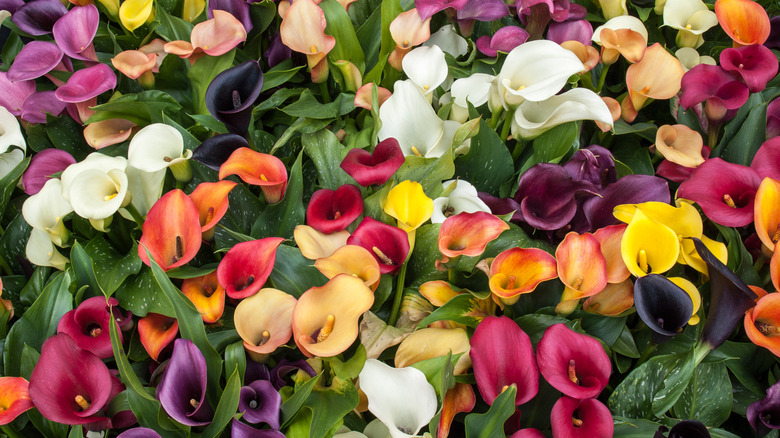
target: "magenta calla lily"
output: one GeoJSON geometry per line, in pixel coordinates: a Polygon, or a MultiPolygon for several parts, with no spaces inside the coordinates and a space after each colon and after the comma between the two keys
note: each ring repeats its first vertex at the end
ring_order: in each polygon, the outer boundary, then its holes
{"type": "Polygon", "coordinates": [[[54,24],[69,11],[59,0],[36,0],[25,4],[18,9],[12,16],[11,21],[19,27],[19,29],[28,34],[36,36],[45,35],[51,33],[54,24]]]}
{"type": "Polygon", "coordinates": [[[63,57],[63,52],[55,43],[43,41],[32,41],[26,44],[15,58],[13,63],[8,70],[8,79],[14,81],[19,81],[35,79],[46,74],[59,65],[63,57]]]}
{"type": "Polygon", "coordinates": [[[721,67],[704,64],[699,64],[684,74],[681,81],[681,93],[680,104],[683,108],[688,109],[699,103],[705,102],[705,112],[711,123],[719,123],[732,118],[736,114],[736,110],[746,102],[750,93],[748,87],[743,83],[737,80],[728,72],[721,67]]]}
{"type": "Polygon", "coordinates": [[[614,424],[612,415],[607,407],[595,398],[580,400],[564,396],[559,399],[552,408],[551,415],[552,432],[555,437],[572,438],[612,437],[614,432],[614,424]]]}
{"type": "Polygon", "coordinates": [[[516,26],[504,26],[497,30],[493,36],[483,36],[476,40],[476,45],[479,51],[490,57],[496,57],[499,51],[509,53],[511,50],[527,41],[529,37],[529,33],[520,27],[516,26]]]}
{"type": "Polygon", "coordinates": [[[55,41],[62,51],[72,58],[87,61],[97,61],[95,50],[92,42],[96,34],[100,17],[97,7],[92,4],[85,6],[78,6],[73,8],[69,11],[56,22],[52,28],[55,41]]]}
{"type": "Polygon", "coordinates": [[[349,151],[340,165],[343,170],[357,181],[361,186],[366,187],[374,184],[378,185],[385,184],[404,162],[405,158],[397,140],[393,138],[387,138],[377,144],[372,153],[361,149],[353,149],[349,151]]]}
{"type": "Polygon", "coordinates": [[[95,65],[75,72],[68,80],[66,84],[59,87],[56,91],[56,97],[64,102],[71,103],[80,103],[96,97],[104,92],[116,87],[117,79],[116,75],[112,69],[107,64],[95,64],[95,65]]]}
{"type": "Polygon", "coordinates": [[[763,143],[756,153],[751,163],[751,168],[755,170],[761,179],[768,177],[776,180],[780,180],[780,137],[776,137],[769,139],[763,143]]]}
{"type": "Polygon", "coordinates": [[[316,230],[326,234],[330,234],[345,229],[363,213],[363,199],[359,188],[350,184],[341,185],[337,190],[321,189],[314,193],[307,208],[307,224],[316,230]]]}
{"type": "Polygon", "coordinates": [[[212,408],[206,399],[207,366],[204,356],[191,340],[185,339],[177,339],[174,343],[173,352],[167,369],[157,389],[157,397],[166,413],[175,420],[185,425],[192,426],[201,426],[209,423],[214,413],[212,408]]]}
{"type": "Polygon", "coordinates": [[[398,272],[405,261],[410,250],[409,240],[406,232],[396,227],[380,222],[369,217],[365,217],[355,231],[347,240],[347,245],[356,245],[361,246],[373,254],[379,264],[381,274],[394,274],[398,272]]]}
{"type": "Polygon", "coordinates": [[[775,77],[778,71],[778,62],[777,58],[772,51],[763,45],[759,44],[753,45],[726,49],[721,52],[720,58],[720,62],[723,69],[731,73],[736,77],[744,81],[751,93],[763,91],[770,80],[775,77]]]}
{"type": "MultiPolygon", "coordinates": [[[[109,331],[110,324],[118,324],[113,318],[108,306],[118,306],[118,301],[112,297],[107,300],[102,296],[90,298],[84,301],[75,309],[68,312],[61,318],[57,329],[58,333],[66,333],[74,340],[79,347],[92,353],[102,359],[112,357],[113,353],[109,331]]],[[[118,336],[121,343],[122,333],[116,325],[118,336]]]]}
{"type": "Polygon", "coordinates": [[[22,177],[22,185],[25,191],[29,196],[39,192],[43,186],[51,177],[51,175],[61,172],[71,164],[77,162],[68,152],[57,149],[45,149],[34,156],[22,177]]]}
{"type": "Polygon", "coordinates": [[[468,2],[468,0],[417,0],[415,3],[418,13],[423,21],[432,16],[438,12],[450,8],[457,10],[462,9],[468,2]]]}

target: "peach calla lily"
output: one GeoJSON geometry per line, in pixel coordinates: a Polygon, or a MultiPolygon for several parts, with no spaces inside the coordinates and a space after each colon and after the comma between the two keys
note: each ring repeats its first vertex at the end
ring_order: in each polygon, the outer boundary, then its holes
{"type": "Polygon", "coordinates": [[[326,22],[324,11],[312,0],[297,0],[287,9],[280,27],[280,32],[282,43],[292,50],[306,55],[309,68],[312,73],[313,82],[322,82],[327,79],[327,61],[323,61],[327,54],[335,47],[336,41],[334,37],[325,34],[326,22]]]}
{"type": "Polygon", "coordinates": [[[347,240],[350,236],[349,232],[345,230],[330,234],[324,234],[307,225],[297,225],[294,230],[294,239],[303,256],[310,260],[314,260],[331,256],[337,249],[347,244],[347,240]]]}
{"type": "Polygon", "coordinates": [[[469,339],[465,330],[461,328],[422,328],[413,333],[401,342],[395,356],[395,367],[400,368],[410,366],[421,361],[447,355],[451,351],[453,355],[463,353],[454,366],[454,374],[458,375],[463,374],[471,367],[471,360],[469,355],[470,347],[469,339]]]}
{"type": "Polygon", "coordinates": [[[634,63],[642,59],[647,44],[648,34],[643,22],[637,18],[629,15],[622,15],[611,19],[603,25],[596,28],[593,33],[592,40],[601,46],[602,63],[609,65],[617,61],[618,57],[622,54],[629,62],[634,63]]]}
{"type": "Polygon", "coordinates": [[[470,412],[474,407],[476,403],[476,397],[472,385],[458,382],[451,388],[447,391],[442,401],[441,416],[439,422],[437,434],[438,437],[447,438],[449,434],[451,424],[456,414],[463,412],[470,412]]]}
{"type": "Polygon", "coordinates": [[[594,233],[594,236],[600,245],[602,254],[606,260],[607,276],[608,283],[620,283],[628,279],[630,273],[623,262],[620,249],[623,234],[626,227],[625,223],[618,225],[613,225],[601,228],[594,233]]]}
{"type": "Polygon", "coordinates": [[[754,44],[762,44],[768,39],[770,32],[770,21],[767,12],[761,4],[751,0],[717,0],[715,3],[715,12],[720,25],[733,41],[735,46],[749,45],[754,44]]]}
{"type": "Polygon", "coordinates": [[[193,47],[202,49],[207,55],[214,56],[219,56],[226,53],[236,47],[237,45],[246,40],[247,34],[243,24],[229,12],[217,9],[213,11],[213,18],[202,22],[196,25],[193,29],[190,38],[193,47]]]}
{"type": "Polygon", "coordinates": [[[219,178],[223,179],[230,175],[235,174],[245,182],[249,184],[260,186],[268,203],[278,203],[284,196],[288,179],[287,171],[283,163],[276,156],[260,153],[246,147],[242,147],[234,151],[227,160],[220,166],[219,178]]]}
{"type": "Polygon", "coordinates": [[[205,323],[213,323],[217,322],[224,312],[225,298],[225,289],[218,283],[216,271],[204,276],[187,279],[183,281],[181,289],[182,293],[187,296],[201,314],[202,318],[205,323]]]}
{"type": "Polygon", "coordinates": [[[631,117],[625,113],[625,109],[638,111],[645,105],[648,99],[669,99],[673,97],[680,91],[682,78],[684,71],[679,60],[658,43],[655,43],[646,49],[642,60],[628,67],[626,74],[626,81],[629,90],[630,108],[624,103],[624,117],[631,117]]]}
{"type": "Polygon", "coordinates": [[[293,296],[279,290],[271,288],[263,288],[256,294],[241,301],[236,308],[234,315],[234,319],[236,330],[243,340],[245,349],[258,354],[270,354],[280,346],[286,344],[292,336],[292,314],[297,301],[293,296]]]}
{"type": "Polygon", "coordinates": [[[680,244],[676,233],[669,227],[648,217],[641,209],[637,208],[623,235],[621,246],[621,251],[624,263],[632,274],[639,277],[652,273],[663,273],[672,268],[679,258],[680,244]]]}
{"type": "Polygon", "coordinates": [[[602,291],[607,284],[607,267],[606,260],[602,254],[599,242],[592,234],[584,234],[580,235],[574,232],[569,232],[556,250],[555,259],[556,257],[558,275],[565,286],[561,301],[556,308],[556,313],[569,314],[575,310],[580,298],[588,297],[602,291]]]}
{"type": "Polygon", "coordinates": [[[504,231],[509,229],[509,225],[498,217],[489,213],[479,211],[472,213],[464,212],[448,218],[443,222],[440,230],[438,242],[439,250],[443,255],[450,258],[464,255],[473,257],[481,255],[485,250],[487,244],[495,239],[504,231]]]}
{"type": "Polygon", "coordinates": [[[632,307],[634,303],[633,294],[634,283],[629,279],[619,283],[608,283],[606,287],[600,292],[587,298],[583,303],[583,310],[592,313],[608,316],[616,316],[632,307]]]}
{"type": "Polygon", "coordinates": [[[112,65],[119,71],[131,79],[137,79],[147,72],[152,70],[156,65],[157,57],[156,53],[151,53],[147,54],[137,50],[126,50],[117,54],[111,61],[112,65]]]}
{"type": "Polygon", "coordinates": [[[520,294],[532,292],[541,282],[552,279],[558,276],[555,258],[544,250],[533,248],[511,248],[499,254],[493,261],[490,267],[490,274],[489,287],[493,293],[507,302],[518,299],[520,294]]]}
{"type": "Polygon", "coordinates": [[[360,246],[354,245],[345,245],[338,249],[331,255],[327,257],[317,259],[315,266],[323,275],[330,279],[340,274],[348,274],[356,277],[362,280],[366,286],[376,289],[381,275],[379,265],[374,256],[366,249],[360,246]]]}
{"type": "Polygon", "coordinates": [[[455,291],[450,284],[442,280],[436,280],[434,281],[429,281],[424,283],[419,286],[419,292],[424,297],[432,304],[437,307],[441,307],[460,293],[455,291]]]}
{"type": "Polygon", "coordinates": [[[223,180],[215,183],[207,182],[203,182],[198,185],[193,192],[189,195],[198,210],[201,227],[201,231],[204,235],[204,240],[209,240],[213,235],[213,229],[227,211],[229,204],[228,196],[231,190],[235,187],[237,183],[227,180],[223,180]]]}
{"type": "Polygon", "coordinates": [[[0,409],[0,425],[4,425],[8,424],[24,412],[34,407],[33,403],[28,392],[28,381],[21,377],[4,376],[6,377],[0,377],[0,409]]]}
{"type": "Polygon", "coordinates": [[[90,146],[97,150],[109,146],[123,142],[128,139],[137,125],[129,120],[123,119],[109,119],[91,123],[85,127],[84,132],[85,139],[90,146]]]}
{"type": "Polygon", "coordinates": [[[780,356],[780,293],[769,293],[758,300],[755,307],[749,310],[745,313],[744,322],[745,332],[753,343],[757,345],[769,349],[775,356],[780,356]]]}
{"type": "Polygon", "coordinates": [[[430,17],[423,20],[416,7],[400,14],[390,23],[389,30],[396,45],[387,62],[397,70],[402,70],[402,62],[406,54],[410,52],[413,47],[423,43],[429,39],[431,35],[430,30],[430,17]]]}
{"type": "Polygon", "coordinates": [[[312,287],[300,297],[293,311],[293,333],[296,344],[307,357],[330,357],[342,353],[354,342],[358,334],[358,318],[370,308],[374,301],[374,294],[360,279],[347,274],[339,274],[322,287],[312,287]]]}
{"type": "Polygon", "coordinates": [[[151,266],[151,264],[147,251],[155,261],[164,271],[184,265],[194,258],[201,246],[201,237],[200,224],[198,220],[198,212],[192,200],[181,190],[176,189],[169,192],[159,199],[151,208],[142,228],[143,232],[138,247],[139,256],[144,263],[151,266]]]}
{"type": "Polygon", "coordinates": [[[138,330],[140,341],[149,355],[153,360],[157,361],[162,350],[173,341],[178,332],[178,321],[174,318],[155,313],[149,313],[138,321],[138,330]]]}
{"type": "Polygon", "coordinates": [[[669,161],[693,169],[704,162],[701,153],[703,146],[703,139],[699,133],[684,125],[680,124],[674,125],[664,125],[659,128],[656,134],[655,146],[657,151],[669,161]]]}

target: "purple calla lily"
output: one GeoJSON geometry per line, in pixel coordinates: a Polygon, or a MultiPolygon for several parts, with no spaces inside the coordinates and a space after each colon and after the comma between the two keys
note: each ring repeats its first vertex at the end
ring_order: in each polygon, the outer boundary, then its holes
{"type": "Polygon", "coordinates": [[[281,34],[277,33],[274,34],[268,47],[263,54],[263,56],[267,61],[270,68],[272,68],[276,65],[290,58],[293,51],[283,43],[281,39],[281,34]]]}
{"type": "Polygon", "coordinates": [[[275,388],[278,390],[287,385],[287,384],[283,379],[286,375],[294,371],[301,370],[307,373],[310,377],[314,377],[316,373],[312,367],[305,360],[289,361],[283,358],[279,362],[270,372],[271,380],[275,388]]]}
{"type": "Polygon", "coordinates": [[[637,278],[634,287],[634,303],[638,314],[642,320],[653,332],[653,340],[658,343],[665,342],[678,333],[689,322],[693,309],[693,302],[686,291],[662,275],[656,274],[650,274],[637,278]]]}
{"type": "Polygon", "coordinates": [[[174,343],[173,352],[167,369],[157,389],[157,397],[166,413],[180,423],[191,426],[201,426],[210,423],[214,411],[206,399],[207,366],[203,355],[193,342],[187,339],[177,339],[174,343]]]}
{"type": "Polygon", "coordinates": [[[48,90],[33,93],[23,102],[21,118],[29,123],[46,123],[47,119],[46,117],[47,113],[57,117],[66,109],[66,104],[57,98],[55,90],[48,90]]]}
{"type": "MultiPolygon", "coordinates": [[[[696,420],[684,420],[673,426],[669,431],[668,438],[710,438],[711,436],[706,426],[702,423],[696,420]]],[[[665,426],[661,426],[655,434],[653,438],[666,438],[663,432],[669,429],[665,426]]]]}
{"type": "Polygon", "coordinates": [[[36,79],[48,73],[60,64],[63,56],[63,53],[57,45],[51,42],[39,41],[31,41],[25,45],[16,57],[8,71],[7,78],[12,81],[20,81],[36,79]]]}
{"type": "Polygon", "coordinates": [[[241,135],[247,135],[253,104],[262,90],[263,82],[263,74],[257,61],[251,60],[224,71],[215,77],[208,87],[205,96],[206,105],[212,116],[224,123],[230,132],[241,135]]]}
{"type": "Polygon", "coordinates": [[[499,51],[508,53],[516,47],[526,42],[529,38],[529,33],[523,29],[517,26],[504,26],[495,32],[492,37],[487,36],[483,36],[477,39],[476,44],[479,51],[490,57],[496,57],[499,51]]]}
{"type": "Polygon", "coordinates": [[[586,148],[578,150],[567,163],[563,165],[564,170],[575,180],[581,180],[586,181],[600,188],[604,188],[608,185],[617,181],[617,174],[615,168],[615,164],[611,152],[605,148],[597,145],[591,145],[586,148]]]}
{"type": "Polygon", "coordinates": [[[142,427],[137,427],[132,429],[127,430],[116,437],[119,438],[161,438],[161,436],[155,431],[151,429],[142,427]]]}
{"type": "Polygon", "coordinates": [[[501,19],[509,14],[509,8],[503,0],[468,0],[463,7],[457,10],[457,20],[472,20],[489,22],[501,19]]]}
{"type": "Polygon", "coordinates": [[[763,45],[771,49],[780,49],[780,16],[775,16],[770,19],[770,33],[768,38],[763,45]]]}
{"type": "Polygon", "coordinates": [[[96,97],[104,92],[114,88],[117,82],[117,77],[113,70],[107,64],[97,64],[77,71],[68,79],[67,83],[56,90],[56,97],[60,100],[67,103],[81,103],[96,97]]]}
{"type": "Polygon", "coordinates": [[[585,19],[581,20],[559,22],[554,22],[549,25],[547,35],[547,39],[560,44],[566,41],[577,41],[585,45],[591,45],[591,41],[593,34],[593,28],[590,22],[585,19]]]}
{"type": "Polygon", "coordinates": [[[425,20],[432,16],[436,13],[448,8],[452,8],[456,10],[459,10],[463,8],[469,0],[416,0],[415,5],[422,20],[425,20]]]}
{"type": "Polygon", "coordinates": [[[13,15],[19,8],[25,4],[23,0],[0,0],[0,10],[5,10],[13,15]]]}
{"type": "Polygon", "coordinates": [[[99,13],[97,8],[92,4],[74,7],[58,20],[54,25],[52,31],[56,42],[63,52],[72,58],[87,61],[97,61],[97,57],[92,42],[96,34],[99,21],[99,13]]]}
{"type": "Polygon", "coordinates": [[[279,417],[281,405],[281,396],[270,382],[266,380],[256,380],[247,386],[241,387],[238,411],[244,414],[243,419],[254,424],[261,423],[265,423],[278,430],[280,426],[280,421],[279,417]]]}
{"type": "Polygon", "coordinates": [[[228,12],[240,21],[248,34],[252,30],[253,26],[250,14],[250,4],[244,0],[210,0],[208,4],[207,14],[209,19],[214,19],[213,10],[223,10],[228,12]]]}
{"type": "Polygon", "coordinates": [[[234,419],[232,422],[231,431],[231,437],[236,438],[283,438],[286,436],[277,430],[267,429],[256,429],[246,424],[234,419]]]}
{"type": "Polygon", "coordinates": [[[759,437],[765,435],[775,429],[780,429],[780,382],[777,382],[767,389],[765,398],[749,405],[747,411],[747,418],[759,437]]]}
{"type": "Polygon", "coordinates": [[[592,230],[620,223],[612,214],[614,207],[623,204],[634,204],[653,201],[670,203],[670,194],[667,181],[651,175],[636,175],[627,175],[612,184],[610,184],[601,192],[600,196],[587,199],[583,205],[583,210],[592,230]]]}
{"type": "Polygon", "coordinates": [[[7,76],[7,72],[0,72],[0,106],[4,107],[12,114],[16,116],[20,116],[22,112],[23,104],[28,97],[35,92],[36,87],[34,81],[11,81],[7,76]]]}
{"type": "MultiPolygon", "coordinates": [[[[113,297],[108,299],[108,305],[104,296],[99,296],[85,300],[75,309],[68,312],[61,318],[57,329],[58,333],[66,333],[73,339],[80,348],[91,352],[102,359],[112,357],[113,353],[109,331],[109,324],[116,324],[107,306],[118,306],[118,301],[113,297]]],[[[120,341],[122,340],[122,333],[117,330],[120,341]]]]}
{"type": "Polygon", "coordinates": [[[33,156],[29,166],[22,177],[22,183],[25,193],[32,195],[38,193],[43,186],[51,177],[51,175],[61,172],[71,164],[77,162],[68,152],[57,149],[44,149],[33,156]]]}
{"type": "Polygon", "coordinates": [[[25,4],[18,9],[11,17],[11,21],[19,27],[19,29],[28,34],[35,36],[45,35],[51,33],[54,25],[58,20],[69,11],[59,0],[36,0],[25,4]]]}

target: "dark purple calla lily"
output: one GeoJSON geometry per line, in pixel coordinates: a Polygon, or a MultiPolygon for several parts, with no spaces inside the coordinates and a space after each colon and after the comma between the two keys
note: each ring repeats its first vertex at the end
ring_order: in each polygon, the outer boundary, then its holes
{"type": "Polygon", "coordinates": [[[748,87],[751,93],[759,92],[765,89],[767,84],[778,73],[778,62],[777,58],[771,50],[763,45],[757,44],[735,48],[728,48],[722,51],[720,57],[720,64],[723,69],[731,73],[738,79],[742,79],[748,87]]]}
{"type": "Polygon", "coordinates": [[[529,37],[529,33],[523,29],[517,26],[504,26],[496,31],[492,37],[487,36],[483,36],[477,39],[476,44],[478,50],[487,56],[492,57],[496,57],[499,51],[509,53],[511,50],[527,41],[529,37]]]}
{"type": "Polygon", "coordinates": [[[238,411],[243,413],[243,419],[254,424],[261,423],[265,423],[278,430],[280,426],[280,421],[279,417],[281,405],[281,397],[270,381],[265,380],[256,380],[247,386],[241,387],[238,411]]]}
{"type": "Polygon", "coordinates": [[[386,183],[404,162],[405,158],[398,142],[395,138],[388,138],[378,143],[374,149],[373,153],[360,149],[353,149],[349,151],[341,163],[340,167],[363,187],[367,187],[375,184],[380,185],[386,183]]]}
{"type": "Polygon", "coordinates": [[[692,200],[700,206],[707,217],[717,223],[725,226],[740,227],[753,223],[755,194],[761,182],[761,178],[755,170],[749,167],[727,162],[719,158],[710,158],[698,167],[687,181],[683,182],[678,190],[677,197],[692,200]]]}
{"type": "Polygon", "coordinates": [[[634,304],[638,314],[642,320],[653,332],[653,338],[655,342],[661,343],[678,334],[690,319],[693,311],[693,303],[687,292],[662,275],[656,274],[648,274],[637,279],[634,285],[634,304]]]}
{"type": "Polygon", "coordinates": [[[59,0],[36,0],[25,4],[12,14],[11,21],[19,27],[19,29],[28,34],[38,36],[51,33],[54,25],[57,21],[69,11],[59,0]]]}
{"type": "Polygon", "coordinates": [[[151,429],[142,427],[135,427],[137,428],[130,429],[118,435],[117,438],[161,438],[161,436],[155,431],[151,429]]]}
{"type": "MultiPolygon", "coordinates": [[[[109,324],[117,324],[111,317],[108,305],[114,306],[118,306],[118,301],[113,297],[108,299],[108,304],[103,296],[89,298],[84,301],[75,309],[68,312],[61,318],[57,329],[57,333],[66,333],[74,340],[79,347],[91,352],[102,359],[112,357],[113,353],[109,331],[109,324]]],[[[122,339],[122,333],[118,331],[120,342],[122,339]]]]}
{"type": "Polygon", "coordinates": [[[0,10],[5,10],[13,15],[19,8],[25,4],[23,0],[0,0],[0,10]]]}
{"type": "Polygon", "coordinates": [[[591,39],[593,35],[593,28],[588,20],[579,20],[559,22],[554,22],[549,25],[547,35],[547,39],[560,44],[566,41],[577,41],[585,45],[591,45],[591,39]]]}
{"type": "Polygon", "coordinates": [[[193,159],[202,163],[213,170],[218,171],[222,165],[230,156],[235,151],[243,147],[249,148],[249,144],[245,138],[236,134],[218,134],[203,141],[193,152],[193,159]]]}
{"type": "Polygon", "coordinates": [[[271,41],[263,56],[267,61],[270,68],[272,68],[276,65],[291,57],[292,52],[291,49],[284,44],[281,39],[281,34],[277,33],[271,37],[271,41]]]}
{"type": "Polygon", "coordinates": [[[33,93],[23,102],[21,118],[26,121],[32,123],[46,123],[47,119],[45,115],[50,114],[54,116],[58,116],[66,109],[66,103],[57,99],[55,90],[48,90],[33,93]]]}
{"type": "Polygon", "coordinates": [[[780,49],[780,16],[775,16],[770,19],[770,34],[764,45],[771,49],[780,49]]]}
{"type": "Polygon", "coordinates": [[[777,98],[768,104],[767,109],[767,139],[770,139],[779,135],[780,135],[780,99],[777,98]]]}
{"type": "Polygon", "coordinates": [[[514,384],[517,388],[515,405],[518,406],[532,399],[538,392],[539,369],[536,362],[530,338],[516,323],[506,316],[497,317],[489,316],[482,320],[477,327],[471,339],[471,349],[470,354],[477,386],[483,399],[490,405],[506,386],[514,384]]]}
{"type": "MultiPolygon", "coordinates": [[[[702,423],[696,420],[685,420],[678,423],[669,430],[668,438],[710,438],[711,436],[706,426],[702,423]]],[[[669,429],[665,426],[661,426],[654,436],[654,438],[666,438],[663,432],[669,429]]]]}
{"type": "Polygon", "coordinates": [[[61,333],[51,337],[44,342],[40,357],[30,377],[29,394],[35,406],[43,416],[54,422],[73,425],[108,421],[102,410],[111,401],[115,379],[101,359],[89,351],[79,348],[74,340],[66,334],[61,333]]]}
{"type": "Polygon", "coordinates": [[[63,57],[63,53],[57,45],[51,42],[41,41],[31,41],[25,45],[19,53],[14,59],[13,63],[8,70],[7,76],[9,80],[16,81],[31,80],[45,75],[59,65],[63,57]]]}
{"type": "Polygon", "coordinates": [[[399,271],[407,256],[410,250],[408,234],[399,228],[377,221],[372,218],[367,216],[361,222],[355,231],[347,240],[347,245],[356,245],[361,246],[373,254],[379,265],[381,274],[394,274],[399,271]]]}
{"type": "Polygon", "coordinates": [[[736,114],[736,110],[746,102],[750,93],[747,86],[743,83],[737,80],[728,72],[721,67],[704,64],[699,64],[684,74],[681,81],[681,92],[680,105],[687,110],[696,104],[704,102],[705,113],[710,123],[717,125],[724,121],[729,120],[736,114]]]}
{"type": "Polygon", "coordinates": [[[113,70],[108,65],[99,63],[89,67],[76,71],[68,80],[66,84],[61,86],[56,90],[55,94],[58,99],[67,103],[81,103],[96,97],[104,92],[114,88],[117,82],[117,77],[113,70]]]}
{"type": "Polygon", "coordinates": [[[712,254],[706,246],[698,238],[693,238],[694,245],[699,255],[707,265],[709,278],[710,298],[710,305],[702,335],[702,342],[708,344],[714,349],[720,346],[731,334],[736,326],[742,322],[746,311],[754,306],[757,295],[733,272],[712,254]]]}
{"type": "Polygon", "coordinates": [[[615,168],[615,164],[611,152],[605,148],[597,145],[591,145],[574,153],[571,159],[563,165],[564,170],[575,180],[581,180],[586,181],[600,188],[604,188],[608,185],[617,181],[617,174],[615,168]]]}
{"type": "Polygon", "coordinates": [[[351,184],[346,184],[341,186],[336,190],[322,189],[315,192],[312,196],[306,212],[307,224],[318,231],[329,234],[346,229],[350,224],[362,214],[364,208],[362,195],[359,188],[351,184]]]}
{"type": "Polygon", "coordinates": [[[448,8],[452,8],[456,10],[459,10],[463,8],[469,0],[416,0],[415,5],[422,20],[425,20],[438,12],[448,8]]]}
{"type": "Polygon", "coordinates": [[[769,177],[780,181],[780,137],[769,138],[769,139],[763,143],[756,153],[751,163],[751,168],[755,170],[758,175],[761,179],[769,177]]]}
{"type": "MultiPolygon", "coordinates": [[[[696,168],[685,167],[667,160],[663,160],[658,166],[656,170],[656,175],[670,180],[674,182],[681,183],[688,180],[696,168]]],[[[707,146],[702,146],[702,156],[706,161],[709,157],[711,152],[711,148],[707,146]]]]}
{"type": "Polygon", "coordinates": [[[593,230],[611,225],[620,223],[612,214],[614,207],[623,204],[636,204],[645,202],[656,201],[670,204],[670,194],[667,182],[661,178],[649,175],[627,175],[605,188],[598,197],[593,197],[586,200],[583,205],[584,214],[593,230]]]}
{"type": "Polygon", "coordinates": [[[22,176],[22,183],[25,193],[32,195],[38,193],[45,183],[52,175],[62,171],[70,165],[77,161],[67,152],[62,150],[49,148],[36,153],[33,157],[27,169],[22,176]]]}
{"type": "Polygon", "coordinates": [[[612,437],[614,432],[613,418],[608,408],[602,403],[595,399],[578,400],[564,396],[557,401],[551,410],[551,424],[554,437],[568,438],[612,437]]]}
{"type": "Polygon", "coordinates": [[[74,7],[58,20],[54,25],[52,29],[55,41],[60,48],[64,53],[72,58],[87,61],[97,61],[95,50],[92,42],[96,34],[99,21],[99,13],[97,7],[92,4],[84,6],[78,6],[74,7]]]}
{"type": "Polygon", "coordinates": [[[314,377],[316,373],[312,367],[305,360],[289,361],[283,358],[279,362],[270,372],[272,382],[277,391],[288,384],[284,380],[284,376],[294,371],[301,370],[307,373],[310,377],[314,377]]]}
{"type": "Polygon", "coordinates": [[[775,429],[780,429],[780,382],[777,382],[767,389],[765,398],[749,405],[747,411],[747,419],[756,432],[757,436],[763,436],[775,429]]]}
{"type": "Polygon", "coordinates": [[[192,426],[201,426],[207,424],[211,421],[214,411],[206,399],[207,366],[203,355],[193,342],[187,339],[177,339],[174,343],[173,352],[166,371],[157,389],[157,397],[166,413],[175,420],[185,425],[192,426]]]}
{"type": "Polygon", "coordinates": [[[252,106],[262,90],[263,82],[263,74],[257,61],[251,60],[224,71],[216,76],[208,86],[205,96],[206,106],[213,117],[224,123],[230,132],[245,136],[247,133],[251,115],[252,106]]]}
{"type": "Polygon", "coordinates": [[[20,116],[22,112],[23,104],[28,97],[35,92],[36,87],[34,81],[11,81],[7,76],[7,72],[0,72],[0,106],[4,107],[12,114],[16,116],[20,116]]]}
{"type": "Polygon", "coordinates": [[[246,424],[234,419],[232,422],[231,431],[231,438],[285,438],[284,434],[283,434],[277,430],[267,429],[256,429],[246,424]]]}
{"type": "Polygon", "coordinates": [[[596,397],[608,384],[611,371],[611,363],[601,344],[597,339],[575,332],[563,324],[554,324],[546,330],[537,347],[537,362],[542,375],[548,383],[569,397],[580,399],[596,397]]]}
{"type": "Polygon", "coordinates": [[[248,33],[252,30],[253,26],[250,14],[250,4],[244,0],[210,0],[208,4],[207,13],[209,19],[214,19],[213,10],[223,10],[228,12],[241,22],[243,24],[246,31],[248,33]]]}
{"type": "Polygon", "coordinates": [[[497,198],[485,192],[479,192],[478,195],[480,199],[486,204],[494,215],[505,215],[514,212],[513,216],[509,219],[513,222],[522,222],[522,216],[519,212],[520,206],[513,198],[497,198]]]}

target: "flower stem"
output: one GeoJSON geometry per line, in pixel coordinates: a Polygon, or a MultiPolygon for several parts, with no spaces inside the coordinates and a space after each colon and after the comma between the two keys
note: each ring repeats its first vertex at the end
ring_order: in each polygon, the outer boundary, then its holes
{"type": "Polygon", "coordinates": [[[140,213],[135,206],[131,203],[124,207],[132,217],[135,222],[136,222],[138,226],[142,226],[144,222],[144,218],[143,217],[140,213]]]}
{"type": "Polygon", "coordinates": [[[511,127],[511,123],[515,113],[515,109],[511,109],[507,111],[505,116],[500,137],[504,143],[507,139],[511,127]]]}
{"type": "Polygon", "coordinates": [[[0,426],[0,430],[10,438],[22,438],[22,435],[21,435],[17,432],[7,425],[2,425],[4,426],[0,426]]]}
{"type": "Polygon", "coordinates": [[[490,125],[491,129],[495,130],[499,123],[501,114],[503,113],[503,109],[499,108],[498,108],[491,114],[490,125]]]}
{"type": "Polygon", "coordinates": [[[599,78],[599,81],[596,90],[597,93],[600,93],[602,89],[605,82],[606,76],[610,65],[603,65],[599,78]]]}
{"type": "Polygon", "coordinates": [[[320,87],[322,98],[324,103],[331,103],[331,100],[329,92],[328,87],[327,81],[324,81],[320,83],[320,87]]]}
{"type": "Polygon", "coordinates": [[[400,270],[399,274],[397,278],[396,293],[394,298],[393,305],[390,315],[388,319],[388,326],[394,326],[398,320],[400,309],[401,304],[403,296],[406,272],[408,264],[407,262],[404,262],[400,270]]]}

